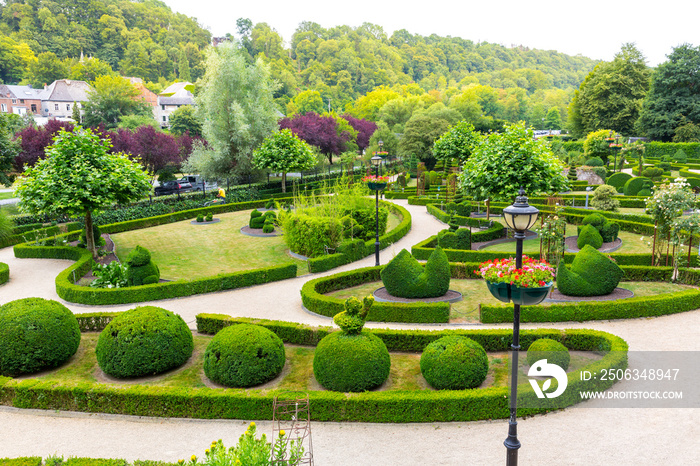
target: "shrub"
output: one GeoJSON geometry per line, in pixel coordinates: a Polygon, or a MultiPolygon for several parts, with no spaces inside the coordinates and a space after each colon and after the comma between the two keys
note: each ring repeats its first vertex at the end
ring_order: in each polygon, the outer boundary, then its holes
{"type": "Polygon", "coordinates": [[[199,223],[204,222],[204,218],[203,214],[198,214],[196,218],[196,221],[199,223]]]}
{"type": "Polygon", "coordinates": [[[640,190],[646,188],[648,183],[651,183],[651,186],[653,186],[652,180],[643,176],[640,176],[629,179],[624,185],[623,192],[625,196],[636,196],[640,190]]]}
{"type": "Polygon", "coordinates": [[[612,175],[606,180],[606,184],[614,187],[617,192],[622,192],[624,188],[625,183],[632,178],[632,175],[623,172],[619,172],[612,175]]]}
{"type": "Polygon", "coordinates": [[[381,385],[388,377],[390,369],[390,357],[385,344],[381,339],[365,330],[359,334],[349,335],[341,331],[332,333],[324,337],[318,344],[314,353],[313,368],[315,378],[323,387],[329,390],[344,392],[359,392],[373,389],[381,385]]]}
{"type": "Polygon", "coordinates": [[[249,227],[254,229],[258,229],[263,228],[264,223],[266,218],[263,213],[255,209],[251,212],[251,216],[249,222],[249,227]]]}
{"type": "Polygon", "coordinates": [[[607,184],[603,184],[595,189],[591,203],[593,207],[599,210],[610,211],[619,211],[619,201],[614,197],[617,192],[616,188],[607,184]]]}
{"type": "Polygon", "coordinates": [[[137,377],[158,374],[180,366],[189,359],[193,351],[193,340],[192,333],[182,317],[162,308],[151,306],[144,306],[127,311],[116,316],[100,334],[96,348],[97,363],[105,373],[120,378],[137,377]]]}
{"type": "Polygon", "coordinates": [[[0,375],[11,376],[34,373],[39,371],[56,367],[62,364],[77,352],[80,341],[80,332],[78,323],[74,315],[64,306],[56,301],[39,298],[26,298],[8,302],[0,308],[0,375]]]}
{"type": "Polygon", "coordinates": [[[282,340],[270,330],[260,326],[249,324],[242,324],[228,327],[217,333],[207,347],[204,357],[204,370],[207,377],[216,382],[229,387],[237,387],[241,388],[255,386],[269,381],[276,377],[283,369],[285,362],[285,349],[282,340]]]}
{"type": "Polygon", "coordinates": [[[207,222],[211,222],[213,219],[213,214],[210,212],[208,212],[205,217],[205,219],[207,222]]]}
{"type": "Polygon", "coordinates": [[[557,273],[557,289],[563,294],[569,296],[598,296],[610,294],[616,288],[624,273],[620,267],[607,257],[589,245],[585,245],[575,257],[569,270],[565,264],[560,264],[557,273]]]}
{"type": "Polygon", "coordinates": [[[688,158],[686,154],[683,150],[684,149],[678,149],[678,150],[673,156],[673,161],[677,163],[687,163],[688,158]]]}
{"type": "Polygon", "coordinates": [[[469,229],[465,228],[457,228],[455,232],[452,232],[452,229],[448,230],[444,230],[438,233],[438,243],[441,248],[448,249],[471,250],[471,234],[469,229]]]}
{"type": "Polygon", "coordinates": [[[149,284],[158,283],[160,276],[159,268],[151,261],[151,253],[146,249],[137,245],[135,249],[130,252],[126,259],[127,269],[126,274],[127,286],[137,286],[149,284]]]}
{"type": "Polygon", "coordinates": [[[581,230],[577,239],[577,247],[582,250],[585,245],[591,245],[594,249],[598,249],[602,246],[603,242],[602,237],[596,228],[592,225],[584,225],[581,230]]]}
{"type": "Polygon", "coordinates": [[[9,266],[5,263],[0,262],[0,285],[6,283],[9,279],[9,266]]]}
{"type": "Polygon", "coordinates": [[[652,194],[650,189],[644,188],[645,189],[641,189],[637,194],[639,196],[648,197],[652,196],[650,195],[652,194]]]}
{"type": "Polygon", "coordinates": [[[488,358],[484,349],[480,344],[469,338],[455,335],[443,337],[427,345],[422,354],[420,361],[421,372],[428,383],[434,388],[439,389],[458,390],[476,388],[485,380],[488,370],[488,358]]]}
{"type": "Polygon", "coordinates": [[[407,298],[425,298],[441,296],[448,292],[450,279],[450,267],[446,254],[438,245],[430,256],[424,268],[408,251],[404,249],[388,263],[381,273],[382,281],[388,293],[393,296],[407,298]]]}
{"type": "Polygon", "coordinates": [[[547,362],[555,364],[561,367],[565,372],[568,368],[570,363],[570,356],[569,351],[564,345],[557,341],[547,338],[542,338],[534,341],[527,350],[527,363],[532,366],[536,362],[542,359],[547,359],[547,362]]]}
{"type": "Polygon", "coordinates": [[[585,165],[589,166],[590,167],[600,167],[604,166],[604,162],[601,158],[596,156],[586,160],[585,165]]]}
{"type": "Polygon", "coordinates": [[[597,175],[605,182],[606,178],[608,174],[608,170],[604,167],[593,167],[592,166],[591,171],[597,175]]]}
{"type": "Polygon", "coordinates": [[[659,180],[663,174],[663,168],[650,167],[645,169],[644,169],[640,175],[651,179],[652,180],[659,180]]]}
{"type": "Polygon", "coordinates": [[[301,213],[296,213],[280,218],[284,232],[284,239],[291,251],[311,258],[320,256],[325,254],[325,246],[334,248],[338,246],[342,236],[342,223],[339,218],[333,217],[317,216],[313,216],[301,213]]]}
{"type": "Polygon", "coordinates": [[[263,233],[270,233],[274,232],[274,225],[266,223],[263,226],[263,233]]]}
{"type": "Polygon", "coordinates": [[[664,172],[669,171],[672,169],[671,163],[667,162],[661,162],[656,165],[656,167],[663,170],[664,172]]]}

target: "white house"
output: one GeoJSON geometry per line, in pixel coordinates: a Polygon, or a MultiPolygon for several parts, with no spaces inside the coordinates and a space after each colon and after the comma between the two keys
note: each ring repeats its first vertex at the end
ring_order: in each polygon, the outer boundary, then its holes
{"type": "Polygon", "coordinates": [[[192,88],[192,84],[188,82],[178,82],[173,84],[161,92],[158,96],[158,100],[156,109],[158,121],[162,127],[168,127],[170,124],[169,120],[170,114],[178,108],[185,105],[194,105],[193,93],[186,88],[192,88]]]}
{"type": "Polygon", "coordinates": [[[85,81],[65,80],[55,80],[51,85],[46,86],[39,94],[42,102],[41,115],[45,117],[62,118],[71,118],[73,111],[73,107],[75,103],[79,104],[88,100],[88,92],[92,89],[85,81]]]}

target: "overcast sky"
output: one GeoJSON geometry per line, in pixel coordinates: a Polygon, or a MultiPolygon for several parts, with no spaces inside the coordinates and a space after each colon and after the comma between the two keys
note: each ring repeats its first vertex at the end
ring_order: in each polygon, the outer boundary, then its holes
{"type": "Polygon", "coordinates": [[[547,0],[519,1],[509,0],[483,1],[402,1],[362,0],[340,1],[297,0],[277,1],[255,0],[227,2],[223,0],[163,0],[173,11],[197,18],[200,24],[217,36],[236,32],[235,21],[239,18],[250,18],[253,23],[266,22],[279,33],[288,44],[296,27],[303,21],[314,21],[326,28],[341,25],[356,27],[366,21],[381,26],[389,37],[394,30],[402,29],[425,36],[433,34],[501,44],[505,46],[520,45],[609,61],[620,49],[623,43],[634,42],[646,58],[648,66],[656,66],[664,61],[674,47],[683,43],[700,45],[700,3],[695,0],[667,0],[662,2],[622,0],[554,1],[547,0]]]}

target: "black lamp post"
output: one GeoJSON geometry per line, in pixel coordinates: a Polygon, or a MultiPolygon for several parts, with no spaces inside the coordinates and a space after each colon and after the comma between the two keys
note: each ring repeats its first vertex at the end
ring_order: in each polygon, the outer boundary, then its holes
{"type": "MultiPolygon", "coordinates": [[[[375,267],[380,265],[379,253],[380,249],[379,234],[379,224],[378,209],[379,189],[375,189],[375,204],[376,208],[375,212],[376,220],[376,226],[375,249],[375,267]]],[[[372,163],[375,167],[375,172],[378,179],[379,176],[379,166],[382,160],[382,158],[376,155],[371,158],[372,163]]],[[[379,182],[379,180],[376,181],[379,182]]]]}
{"type": "Polygon", "coordinates": [[[383,141],[380,139],[378,142],[379,153],[380,157],[384,160],[384,169],[386,170],[387,168],[385,156],[382,154],[383,150],[383,141]]]}
{"type": "MultiPolygon", "coordinates": [[[[510,406],[510,415],[508,436],[504,443],[507,449],[507,466],[517,466],[518,450],[521,445],[517,437],[517,392],[518,364],[520,313],[520,304],[514,303],[513,336],[511,362],[511,383],[510,406]]],[[[508,227],[514,230],[516,242],[516,268],[522,268],[523,242],[527,230],[535,225],[539,212],[537,208],[529,205],[522,186],[514,203],[503,210],[503,217],[508,227]]]]}

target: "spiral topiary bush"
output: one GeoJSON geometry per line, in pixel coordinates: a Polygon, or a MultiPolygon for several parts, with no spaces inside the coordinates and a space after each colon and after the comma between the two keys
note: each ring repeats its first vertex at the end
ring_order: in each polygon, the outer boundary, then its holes
{"type": "Polygon", "coordinates": [[[558,291],[567,296],[600,296],[609,294],[613,292],[624,274],[621,268],[608,257],[589,245],[585,245],[575,257],[569,269],[563,262],[558,266],[556,281],[558,291]]]}
{"type": "Polygon", "coordinates": [[[281,339],[273,332],[263,327],[250,324],[238,324],[223,329],[216,334],[207,347],[204,357],[204,370],[207,377],[213,381],[229,387],[243,388],[258,385],[269,381],[276,377],[283,369],[286,357],[284,345],[281,339]]]}
{"type": "Polygon", "coordinates": [[[313,363],[313,369],[316,380],[326,389],[342,392],[359,392],[373,389],[381,385],[388,377],[390,369],[390,357],[385,344],[380,338],[366,331],[356,334],[348,334],[342,331],[332,333],[323,338],[316,347],[313,363]]]}
{"type": "Polygon", "coordinates": [[[151,306],[144,306],[127,311],[114,318],[100,334],[96,348],[97,361],[102,370],[109,375],[120,378],[137,377],[158,374],[182,365],[189,359],[193,351],[193,338],[190,330],[182,317],[162,308],[151,306]]]}
{"type": "Polygon", "coordinates": [[[0,307],[0,375],[11,376],[33,373],[61,365],[77,352],[81,337],[77,320],[68,308],[56,301],[39,298],[26,298],[9,302],[0,307]]]}
{"type": "Polygon", "coordinates": [[[529,365],[533,365],[536,362],[542,359],[547,359],[547,362],[555,364],[566,370],[568,369],[570,362],[570,357],[569,350],[562,344],[554,340],[547,338],[541,338],[534,341],[527,350],[527,361],[529,365]]]}
{"type": "Polygon", "coordinates": [[[426,346],[421,356],[420,365],[421,371],[425,379],[432,387],[437,389],[458,390],[478,387],[485,380],[488,370],[488,358],[484,349],[478,342],[466,337],[453,335],[440,338],[426,346]]]}

